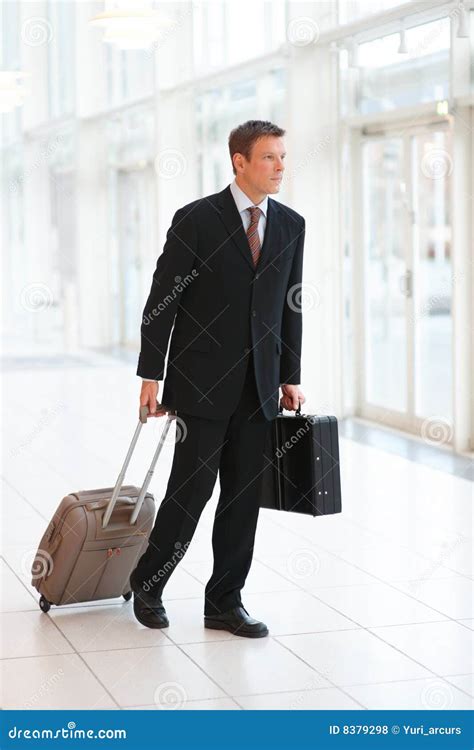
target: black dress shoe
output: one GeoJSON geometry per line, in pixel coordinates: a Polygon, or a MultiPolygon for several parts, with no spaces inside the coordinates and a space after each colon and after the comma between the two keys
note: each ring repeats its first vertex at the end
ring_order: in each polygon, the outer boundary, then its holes
{"type": "Polygon", "coordinates": [[[267,636],[269,632],[267,627],[264,623],[250,617],[246,609],[242,606],[238,606],[226,612],[216,615],[204,616],[204,623],[206,628],[214,629],[227,630],[233,634],[245,637],[254,638],[267,636]]]}
{"type": "Polygon", "coordinates": [[[137,620],[146,627],[153,628],[164,628],[169,626],[169,621],[164,607],[161,598],[156,599],[142,590],[136,583],[132,574],[130,577],[130,583],[134,596],[133,604],[134,614],[137,620]]]}

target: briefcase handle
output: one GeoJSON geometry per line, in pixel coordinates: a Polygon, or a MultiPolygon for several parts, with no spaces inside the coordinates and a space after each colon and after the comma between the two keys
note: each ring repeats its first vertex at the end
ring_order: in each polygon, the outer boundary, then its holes
{"type": "MultiPolygon", "coordinates": [[[[110,519],[124,481],[126,471],[132,456],[142,428],[143,424],[146,424],[149,411],[148,406],[140,406],[139,420],[136,428],[122,467],[119,474],[111,497],[103,517],[102,528],[106,528],[110,519]]],[[[130,518],[130,524],[135,523],[141,508],[158,459],[171,424],[172,420],[176,418],[176,411],[169,411],[168,416],[150,465],[142,485],[130,518]]],[[[160,407],[161,403],[156,405],[160,407]]]]}
{"type": "MultiPolygon", "coordinates": [[[[295,412],[294,416],[301,416],[301,399],[299,399],[298,402],[298,407],[296,411],[295,412]]],[[[283,408],[281,404],[279,406],[279,414],[282,414],[283,412],[283,408]]]]}

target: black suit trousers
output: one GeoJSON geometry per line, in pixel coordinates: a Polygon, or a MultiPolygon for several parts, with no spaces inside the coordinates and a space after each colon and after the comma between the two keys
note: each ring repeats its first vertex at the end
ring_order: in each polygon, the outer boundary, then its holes
{"type": "Polygon", "coordinates": [[[189,546],[201,514],[213,492],[218,472],[220,483],[220,494],[214,520],[212,542],[214,562],[212,575],[205,588],[204,615],[210,615],[226,611],[242,604],[241,592],[251,565],[259,509],[265,439],[272,423],[264,416],[256,388],[253,355],[249,352],[246,376],[237,408],[230,416],[222,419],[209,419],[177,412],[176,427],[176,440],[172,467],[165,496],[158,510],[147,548],[136,566],[134,577],[154,600],[160,598],[166,583],[189,546]]]}

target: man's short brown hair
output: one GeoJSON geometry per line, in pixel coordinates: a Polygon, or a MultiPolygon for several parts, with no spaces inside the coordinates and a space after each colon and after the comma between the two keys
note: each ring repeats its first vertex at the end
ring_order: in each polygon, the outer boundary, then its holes
{"type": "Polygon", "coordinates": [[[273,136],[280,137],[285,135],[285,130],[274,124],[269,121],[253,120],[248,120],[231,131],[228,142],[230,155],[232,163],[233,173],[236,174],[236,170],[233,163],[233,154],[238,153],[242,153],[248,162],[250,159],[251,151],[254,144],[258,139],[264,136],[273,136]]]}

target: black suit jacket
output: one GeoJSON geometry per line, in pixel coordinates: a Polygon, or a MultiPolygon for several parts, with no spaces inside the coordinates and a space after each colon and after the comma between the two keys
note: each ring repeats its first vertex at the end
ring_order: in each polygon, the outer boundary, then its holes
{"type": "Polygon", "coordinates": [[[168,408],[211,419],[229,417],[236,408],[244,382],[249,350],[253,350],[256,381],[262,407],[267,419],[273,419],[278,414],[278,389],[280,384],[301,384],[300,368],[302,333],[301,291],[305,226],[305,219],[290,208],[269,198],[264,240],[257,268],[253,265],[250,248],[240,215],[229,186],[222,191],[189,203],[175,213],[162,253],[158,258],[149,296],[144,309],[141,330],[141,345],[137,373],[141,377],[162,380],[169,340],[171,335],[168,363],[161,401],[168,408]]]}

